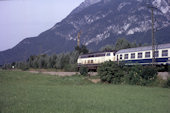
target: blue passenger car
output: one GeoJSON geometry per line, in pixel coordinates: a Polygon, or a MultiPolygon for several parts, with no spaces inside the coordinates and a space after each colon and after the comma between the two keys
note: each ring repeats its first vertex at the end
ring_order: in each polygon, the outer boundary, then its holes
{"type": "Polygon", "coordinates": [[[137,63],[140,64],[145,65],[152,64],[153,55],[154,55],[155,57],[154,62],[157,65],[170,65],[170,43],[166,44],[157,45],[155,46],[155,50],[154,54],[152,52],[152,46],[140,47],[136,48],[132,48],[120,50],[117,52],[116,53],[116,60],[119,62],[124,62],[126,64],[132,65],[137,63]]]}

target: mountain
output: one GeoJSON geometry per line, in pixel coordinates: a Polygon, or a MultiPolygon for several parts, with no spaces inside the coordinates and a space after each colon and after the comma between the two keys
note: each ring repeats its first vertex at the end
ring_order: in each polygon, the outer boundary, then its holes
{"type": "Polygon", "coordinates": [[[27,59],[30,55],[45,54],[51,54],[56,53],[67,52],[73,50],[76,45],[76,41],[77,33],[81,31],[81,44],[85,45],[90,49],[95,51],[107,44],[114,44],[117,38],[124,37],[131,41],[139,43],[151,43],[151,9],[148,8],[148,6],[153,6],[158,8],[153,10],[154,12],[156,33],[155,32],[156,38],[156,42],[157,44],[170,42],[170,1],[168,0],[109,0],[86,0],[82,3],[75,9],[64,19],[60,22],[55,25],[50,29],[42,33],[36,37],[27,38],[22,41],[11,49],[4,51],[0,52],[0,64],[9,63],[15,61],[19,61],[27,59]]]}

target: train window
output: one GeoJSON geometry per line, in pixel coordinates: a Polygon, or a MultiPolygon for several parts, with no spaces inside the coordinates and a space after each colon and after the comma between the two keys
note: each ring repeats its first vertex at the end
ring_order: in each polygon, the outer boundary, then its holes
{"type": "Polygon", "coordinates": [[[88,60],[88,64],[90,64],[90,60],[88,60]]]}
{"type": "Polygon", "coordinates": [[[125,54],[124,59],[128,59],[128,54],[125,54]]]}
{"type": "Polygon", "coordinates": [[[159,51],[155,51],[155,55],[154,53],[155,57],[157,57],[159,56],[159,51]]]}
{"type": "Polygon", "coordinates": [[[106,56],[110,56],[110,53],[107,53],[106,56]]]}
{"type": "Polygon", "coordinates": [[[120,55],[120,59],[122,59],[122,55],[120,55]]]}
{"type": "Polygon", "coordinates": [[[93,63],[93,60],[91,60],[91,63],[93,63]]]}
{"type": "Polygon", "coordinates": [[[94,57],[94,55],[90,55],[87,57],[94,57]]]}
{"type": "Polygon", "coordinates": [[[145,52],[145,58],[149,58],[150,56],[150,52],[145,52]]]}
{"type": "Polygon", "coordinates": [[[98,57],[105,56],[105,54],[96,54],[95,57],[98,57]]]}
{"type": "Polygon", "coordinates": [[[131,59],[134,59],[135,57],[135,53],[131,53],[131,59]]]}
{"type": "Polygon", "coordinates": [[[168,50],[162,50],[162,56],[168,56],[168,50]]]}
{"type": "Polygon", "coordinates": [[[138,53],[138,58],[142,58],[142,53],[138,53]]]}

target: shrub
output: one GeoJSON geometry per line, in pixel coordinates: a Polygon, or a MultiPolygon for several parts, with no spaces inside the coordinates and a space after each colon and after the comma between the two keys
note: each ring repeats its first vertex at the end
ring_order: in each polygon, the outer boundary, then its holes
{"type": "Polygon", "coordinates": [[[169,77],[166,83],[168,88],[169,86],[170,88],[170,78],[169,77]]]}
{"type": "Polygon", "coordinates": [[[157,74],[157,69],[156,71],[155,67],[147,66],[135,65],[137,66],[128,67],[129,69],[128,68],[128,73],[125,77],[125,82],[129,84],[136,85],[134,84],[139,85],[147,85],[152,84],[152,82],[156,80],[157,74]]]}
{"type": "Polygon", "coordinates": [[[156,80],[157,76],[157,71],[155,67],[148,66],[144,66],[141,72],[142,73],[139,73],[143,80],[142,81],[141,85],[148,85],[152,83],[152,82],[156,80]]]}
{"type": "Polygon", "coordinates": [[[138,65],[132,66],[127,66],[123,64],[119,64],[109,61],[104,63],[98,68],[98,75],[99,75],[102,82],[105,82],[117,84],[124,83],[134,85],[150,85],[156,80],[157,74],[157,69],[156,71],[155,67],[147,66],[138,65]]]}
{"type": "Polygon", "coordinates": [[[133,85],[140,85],[142,80],[142,77],[138,74],[141,73],[142,69],[141,71],[142,67],[138,65],[137,66],[129,67],[128,68],[128,73],[129,74],[125,75],[125,83],[133,85]]]}
{"type": "Polygon", "coordinates": [[[30,67],[25,66],[21,67],[22,72],[23,71],[26,71],[30,69],[28,68],[30,67]]]}
{"type": "Polygon", "coordinates": [[[79,70],[80,74],[84,76],[87,76],[88,74],[88,68],[84,66],[81,66],[79,70]]]}
{"type": "Polygon", "coordinates": [[[110,83],[114,83],[117,84],[122,82],[122,78],[124,75],[124,71],[123,71],[119,68],[121,68],[121,65],[119,65],[116,63],[109,61],[108,61],[104,63],[98,68],[98,74],[100,77],[101,81],[110,83]]]}
{"type": "Polygon", "coordinates": [[[164,86],[166,88],[170,88],[170,76],[165,83],[164,86]]]}
{"type": "Polygon", "coordinates": [[[77,64],[69,64],[64,66],[64,71],[74,72],[77,71],[77,64]]]}
{"type": "Polygon", "coordinates": [[[19,68],[23,71],[27,71],[29,68],[30,67],[26,64],[21,64],[23,65],[19,68]]]}

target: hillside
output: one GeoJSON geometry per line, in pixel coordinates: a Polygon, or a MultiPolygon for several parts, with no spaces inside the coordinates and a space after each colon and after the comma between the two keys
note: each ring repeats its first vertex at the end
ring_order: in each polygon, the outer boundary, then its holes
{"type": "Polygon", "coordinates": [[[170,42],[170,33],[169,35],[170,29],[170,4],[169,0],[155,0],[147,2],[144,0],[135,0],[137,1],[131,0],[86,0],[75,9],[64,19],[60,22],[55,25],[50,29],[42,33],[37,37],[26,38],[14,47],[12,49],[0,52],[0,64],[9,63],[14,61],[18,61],[27,59],[31,55],[42,54],[49,54],[65,52],[73,50],[76,44],[76,40],[77,34],[80,30],[82,31],[81,38],[81,44],[85,45],[90,49],[95,51],[107,44],[114,44],[117,38],[124,37],[131,41],[139,43],[151,43],[151,11],[147,7],[148,5],[152,5],[158,8],[158,10],[155,10],[154,13],[156,19],[155,24],[155,28],[157,29],[156,34],[156,42],[157,44],[170,42]]]}

